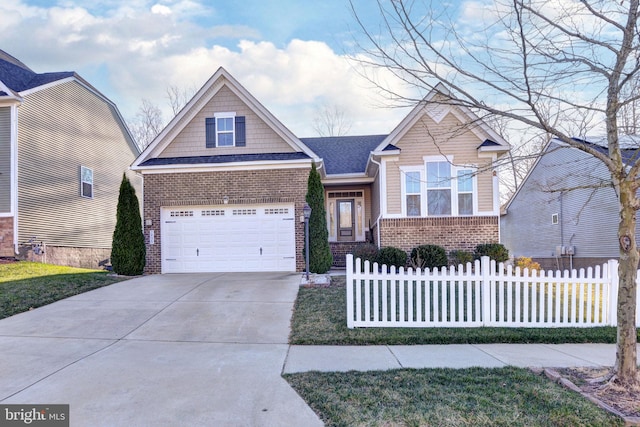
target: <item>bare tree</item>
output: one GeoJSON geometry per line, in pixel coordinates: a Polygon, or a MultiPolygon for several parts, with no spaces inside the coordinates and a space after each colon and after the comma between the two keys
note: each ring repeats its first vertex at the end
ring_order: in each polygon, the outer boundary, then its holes
{"type": "Polygon", "coordinates": [[[483,116],[500,116],[545,133],[596,158],[607,167],[619,204],[619,292],[617,312],[617,354],[611,382],[635,390],[640,389],[636,350],[636,280],[639,257],[635,236],[636,212],[640,207],[638,195],[640,160],[628,165],[623,160],[620,141],[620,117],[622,110],[638,101],[640,95],[631,89],[640,72],[639,0],[568,0],[560,2],[551,0],[496,0],[489,6],[485,3],[466,27],[450,15],[454,9],[411,0],[378,1],[379,26],[370,26],[359,18],[354,1],[350,6],[363,34],[366,53],[358,56],[359,61],[374,83],[392,99],[405,104],[415,104],[440,82],[456,95],[441,101],[482,112],[483,116]],[[607,154],[573,139],[596,131],[606,134],[607,154]],[[398,89],[385,83],[389,73],[398,78],[417,95],[403,96],[398,89]]]}
{"type": "MultiPolygon", "coordinates": [[[[142,99],[141,105],[133,118],[126,122],[138,146],[142,151],[159,134],[166,124],[163,118],[162,111],[158,105],[153,103],[148,99],[142,99]]],[[[173,116],[177,115],[180,111],[188,102],[195,92],[195,87],[183,88],[173,85],[169,85],[166,89],[168,104],[171,109],[173,116]]]]}
{"type": "Polygon", "coordinates": [[[136,143],[142,152],[148,144],[158,135],[164,126],[162,115],[160,108],[147,99],[143,99],[142,103],[133,119],[128,120],[127,125],[136,143]]]}
{"type": "Polygon", "coordinates": [[[196,92],[196,88],[192,86],[188,88],[181,88],[175,85],[171,85],[166,88],[166,91],[169,105],[171,109],[174,116],[178,114],[180,111],[188,102],[196,92]]]}
{"type": "Polygon", "coordinates": [[[346,135],[350,130],[352,126],[352,122],[347,117],[343,108],[337,105],[323,104],[317,108],[315,116],[313,120],[313,127],[319,136],[329,136],[329,137],[346,135]]]}

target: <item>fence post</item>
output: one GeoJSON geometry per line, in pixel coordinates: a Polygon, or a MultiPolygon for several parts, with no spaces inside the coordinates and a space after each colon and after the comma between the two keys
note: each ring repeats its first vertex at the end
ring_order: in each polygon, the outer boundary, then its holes
{"type": "Polygon", "coordinates": [[[609,308],[608,306],[609,314],[609,326],[617,326],[617,315],[618,293],[619,285],[618,264],[618,260],[609,260],[608,263],[609,289],[609,308]]]}
{"type": "Polygon", "coordinates": [[[353,299],[354,275],[353,254],[346,254],[346,288],[347,296],[346,294],[347,308],[347,325],[349,329],[354,329],[354,314],[353,299]]]}
{"type": "Polygon", "coordinates": [[[490,276],[491,272],[490,263],[490,258],[487,256],[482,256],[480,266],[482,279],[482,283],[481,287],[482,291],[482,320],[482,325],[486,326],[490,324],[492,320],[491,315],[491,296],[492,292],[491,287],[491,281],[490,276]]]}

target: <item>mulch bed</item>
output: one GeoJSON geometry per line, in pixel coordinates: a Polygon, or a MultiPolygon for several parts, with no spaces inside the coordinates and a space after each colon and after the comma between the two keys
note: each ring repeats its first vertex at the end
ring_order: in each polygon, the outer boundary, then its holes
{"type": "Polygon", "coordinates": [[[609,382],[611,367],[591,367],[589,368],[575,368],[545,369],[545,374],[551,379],[572,390],[576,391],[602,408],[623,418],[627,426],[640,426],[640,389],[628,390],[609,382]]]}

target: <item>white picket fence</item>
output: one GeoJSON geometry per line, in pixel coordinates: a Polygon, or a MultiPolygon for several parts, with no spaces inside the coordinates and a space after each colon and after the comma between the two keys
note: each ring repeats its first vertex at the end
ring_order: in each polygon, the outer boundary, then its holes
{"type": "MultiPolygon", "coordinates": [[[[572,327],[615,326],[618,282],[617,261],[612,260],[603,265],[577,271],[540,271],[516,268],[495,263],[486,257],[463,266],[429,270],[396,268],[362,262],[349,254],[346,258],[347,284],[347,323],[349,328],[362,327],[572,327]]],[[[635,320],[640,327],[640,305],[635,320]]]]}

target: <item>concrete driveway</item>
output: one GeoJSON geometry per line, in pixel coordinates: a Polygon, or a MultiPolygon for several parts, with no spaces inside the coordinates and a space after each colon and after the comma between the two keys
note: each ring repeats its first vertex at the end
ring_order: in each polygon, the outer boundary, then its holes
{"type": "Polygon", "coordinates": [[[307,426],[322,425],[320,420],[281,376],[288,349],[289,322],[300,279],[298,274],[274,273],[236,274],[216,273],[146,276],[119,283],[60,301],[38,309],[0,320],[0,402],[4,404],[69,404],[71,426],[307,426]]]}

